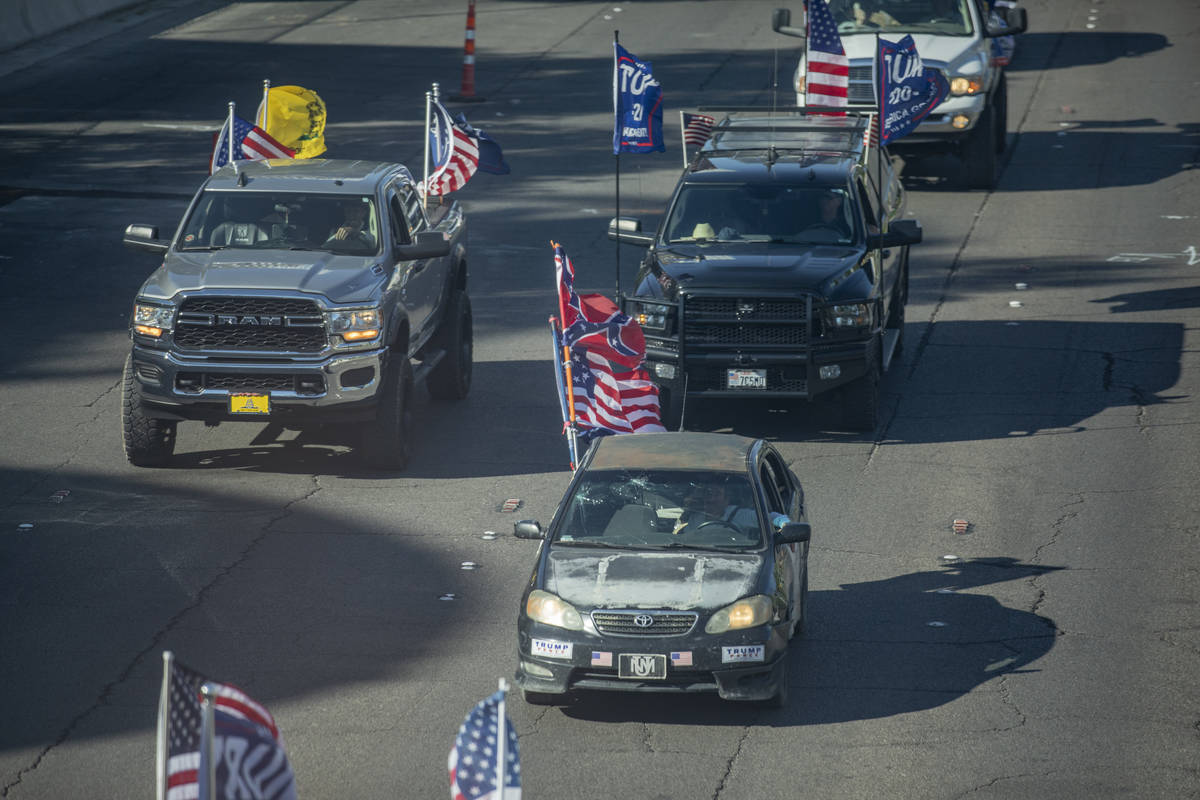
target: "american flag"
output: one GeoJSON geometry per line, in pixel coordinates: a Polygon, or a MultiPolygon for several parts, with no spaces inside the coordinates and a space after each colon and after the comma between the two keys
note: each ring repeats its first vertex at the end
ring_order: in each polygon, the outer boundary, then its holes
{"type": "Polygon", "coordinates": [[[864,131],[863,140],[864,146],[868,149],[879,146],[879,128],[880,120],[876,115],[872,114],[867,117],[868,121],[868,128],[864,131]]]}
{"type": "Polygon", "coordinates": [[[713,117],[701,114],[694,114],[683,112],[684,138],[685,145],[697,147],[703,146],[710,136],[715,121],[713,117]]]}
{"type": "Polygon", "coordinates": [[[808,31],[806,57],[806,106],[847,107],[849,63],[832,17],[824,0],[808,0],[808,31]]]}
{"type": "Polygon", "coordinates": [[[506,715],[500,714],[505,692],[498,691],[480,702],[469,712],[459,730],[448,758],[451,800],[521,800],[521,779],[517,738],[516,733],[506,715]],[[504,738],[503,794],[498,791],[498,759],[501,734],[504,738]]]}
{"type": "Polygon", "coordinates": [[[609,360],[628,368],[636,367],[643,362],[645,355],[645,340],[640,325],[629,316],[621,312],[611,300],[599,294],[577,295],[574,285],[575,278],[573,266],[562,245],[555,245],[555,264],[558,281],[560,307],[565,342],[569,347],[593,350],[609,360]]]}
{"type": "Polygon", "coordinates": [[[606,359],[592,351],[573,349],[571,353],[571,375],[576,421],[582,431],[582,437],[585,441],[596,435],[663,432],[657,386],[651,380],[648,372],[641,368],[617,374],[606,359]]]}
{"type": "MultiPolygon", "coordinates": [[[[273,158],[294,158],[295,151],[281,144],[260,128],[233,114],[233,160],[263,160],[273,158]]],[[[230,121],[228,117],[217,136],[210,162],[210,174],[229,162],[229,149],[230,121]]]]}
{"type": "MultiPolygon", "coordinates": [[[[160,724],[165,724],[166,737],[165,800],[196,800],[199,796],[199,781],[202,710],[200,688],[206,682],[217,688],[215,707],[217,714],[236,723],[253,724],[267,734],[282,748],[282,743],[275,720],[266,709],[234,686],[210,681],[201,674],[172,659],[167,667],[170,671],[167,707],[160,710],[160,724]]],[[[276,794],[271,797],[288,797],[288,794],[276,794]]]]}
{"type": "Polygon", "coordinates": [[[447,109],[437,100],[433,100],[429,134],[434,171],[428,178],[428,182],[421,182],[420,190],[428,196],[444,195],[462,188],[477,171],[480,157],[478,140],[471,129],[453,121],[447,109]]]}

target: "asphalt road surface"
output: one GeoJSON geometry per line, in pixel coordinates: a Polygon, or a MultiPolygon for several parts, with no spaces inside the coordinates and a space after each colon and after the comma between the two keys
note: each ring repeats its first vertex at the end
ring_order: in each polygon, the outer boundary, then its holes
{"type": "MultiPolygon", "coordinates": [[[[536,545],[510,536],[515,518],[549,519],[569,476],[545,324],[555,307],[551,238],[568,248],[584,290],[613,291],[618,252],[603,232],[614,207],[611,107],[611,38],[654,64],[672,123],[679,108],[771,102],[776,67],[785,104],[796,43],[769,30],[772,0],[602,3],[482,0],[477,7],[476,102],[453,106],[502,143],[512,175],[479,175],[460,194],[469,215],[477,371],[469,399],[446,407],[421,397],[413,467],[401,475],[367,472],[337,435],[282,433],[262,424],[183,425],[172,467],[133,469],[122,456],[118,408],[130,301],[156,259],[122,248],[119,234],[132,221],[172,228],[206,170],[212,134],[232,99],[249,116],[265,80],[314,88],[329,106],[329,155],[420,162],[424,93],[435,80],[449,93],[460,91],[466,2],[154,2],[106,20],[96,37],[77,30],[0,56],[0,798],[148,798],[154,791],[154,727],[163,652],[255,695],[279,720],[301,798],[445,798],[447,755],[464,714],[515,670],[515,617],[536,545]]],[[[1191,0],[1028,0],[1031,24],[1009,72],[1009,150],[996,191],[964,191],[948,158],[906,164],[911,212],[924,223],[925,243],[914,249],[904,357],[885,378],[883,420],[874,437],[834,432],[829,406],[702,408],[694,425],[774,439],[806,486],[814,529],[811,632],[794,646],[790,706],[778,712],[701,697],[587,695],[557,709],[527,706],[511,693],[526,798],[1183,798],[1200,796],[1200,490],[1200,347],[1200,11],[1191,0]]],[[[621,158],[621,211],[654,222],[680,168],[677,138],[663,154],[621,158]]],[[[624,248],[618,266],[627,285],[640,251],[624,248]]]]}

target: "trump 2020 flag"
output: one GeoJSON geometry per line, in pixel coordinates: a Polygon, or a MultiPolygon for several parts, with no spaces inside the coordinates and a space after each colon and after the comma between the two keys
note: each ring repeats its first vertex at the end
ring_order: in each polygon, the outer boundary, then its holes
{"type": "Polygon", "coordinates": [[[219,798],[236,797],[246,800],[295,800],[294,782],[275,720],[266,709],[235,686],[210,681],[203,675],[177,662],[169,651],[164,656],[164,673],[158,720],[158,799],[163,800],[194,800],[200,796],[201,773],[208,770],[208,758],[202,755],[204,744],[214,737],[222,737],[214,796],[219,798]],[[216,732],[202,731],[201,686],[206,683],[216,691],[213,699],[216,732]],[[254,791],[236,793],[237,786],[254,787],[254,791]],[[222,793],[222,787],[233,787],[229,793],[222,793]]]}
{"type": "MultiPolygon", "coordinates": [[[[809,0],[807,19],[808,34],[806,48],[805,105],[813,106],[845,107],[848,103],[848,85],[849,63],[834,21],[824,0],[809,0]]],[[[844,112],[826,112],[835,115],[844,115],[844,112]]]]}
{"type": "Polygon", "coordinates": [[[459,730],[448,758],[451,800],[521,800],[521,779],[517,736],[504,711],[504,690],[499,690],[476,705],[467,715],[459,730]]]}
{"type": "Polygon", "coordinates": [[[284,146],[260,128],[232,113],[225,123],[217,136],[210,162],[210,174],[230,161],[230,129],[232,120],[233,160],[263,160],[273,158],[294,158],[295,151],[284,146]]]}
{"type": "Polygon", "coordinates": [[[434,171],[420,187],[422,192],[430,196],[444,195],[462,188],[477,171],[480,158],[479,142],[473,129],[453,121],[448,111],[438,100],[434,99],[431,105],[432,114],[429,123],[429,139],[434,171]]]}
{"type": "Polygon", "coordinates": [[[662,127],[662,92],[660,84],[653,76],[651,63],[637,58],[614,41],[614,125],[613,154],[658,152],[665,151],[662,127]]]}
{"type": "Polygon", "coordinates": [[[896,42],[879,39],[877,58],[875,63],[882,143],[887,144],[912,132],[917,126],[948,94],[949,88],[947,81],[939,70],[924,67],[911,34],[896,42]]]}

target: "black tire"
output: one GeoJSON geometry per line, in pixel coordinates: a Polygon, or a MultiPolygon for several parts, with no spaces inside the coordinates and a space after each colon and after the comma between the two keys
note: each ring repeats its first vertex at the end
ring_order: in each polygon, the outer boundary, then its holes
{"type": "Polygon", "coordinates": [[[794,639],[803,637],[807,631],[809,614],[808,591],[808,573],[806,567],[800,591],[800,609],[792,623],[790,638],[794,639]]]}
{"type": "Polygon", "coordinates": [[[428,380],[428,387],[431,397],[438,401],[451,402],[463,399],[468,393],[471,385],[473,356],[473,327],[470,301],[465,291],[456,290],[452,293],[445,315],[436,335],[435,347],[445,352],[442,359],[430,374],[428,380]]]}
{"type": "Polygon", "coordinates": [[[997,154],[1002,154],[1007,146],[1007,98],[1006,79],[1002,72],[999,80],[999,84],[994,96],[995,121],[996,133],[995,150],[997,154]]]}
{"type": "Polygon", "coordinates": [[[780,670],[779,683],[776,693],[769,698],[763,701],[763,705],[768,708],[775,709],[781,709],[786,708],[788,704],[789,695],[788,674],[789,676],[788,661],[788,655],[785,653],[783,657],[783,662],[780,670]]]}
{"type": "Polygon", "coordinates": [[[996,179],[997,157],[995,138],[996,134],[996,125],[994,119],[995,109],[989,105],[984,111],[966,142],[962,152],[967,187],[973,189],[993,189],[996,179]]]}
{"type": "Polygon", "coordinates": [[[142,405],[140,384],[134,374],[132,356],[127,356],[123,371],[122,386],[122,427],[124,450],[129,463],[142,467],[160,466],[168,462],[174,450],[178,422],[158,419],[147,416],[142,405]]]}
{"type": "Polygon", "coordinates": [[[866,374],[845,387],[844,393],[843,420],[846,427],[851,430],[861,432],[870,432],[875,430],[880,402],[880,385],[881,379],[880,346],[879,337],[876,337],[868,351],[867,359],[868,369],[866,374]]]}
{"type": "Polygon", "coordinates": [[[532,691],[521,689],[522,698],[527,704],[539,706],[551,706],[563,703],[566,696],[562,694],[545,693],[532,691]]]}
{"type": "Polygon", "coordinates": [[[375,420],[363,426],[361,447],[364,458],[368,465],[377,469],[392,471],[402,471],[407,467],[411,452],[412,413],[411,409],[413,376],[411,363],[401,350],[396,350],[385,368],[383,377],[375,420]]]}

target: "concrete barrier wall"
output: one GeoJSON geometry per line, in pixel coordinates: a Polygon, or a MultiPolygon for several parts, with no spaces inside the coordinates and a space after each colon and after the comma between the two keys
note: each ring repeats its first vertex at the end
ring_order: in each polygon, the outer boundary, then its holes
{"type": "Polygon", "coordinates": [[[118,9],[134,5],[145,0],[0,0],[0,52],[8,50],[118,9]]]}

